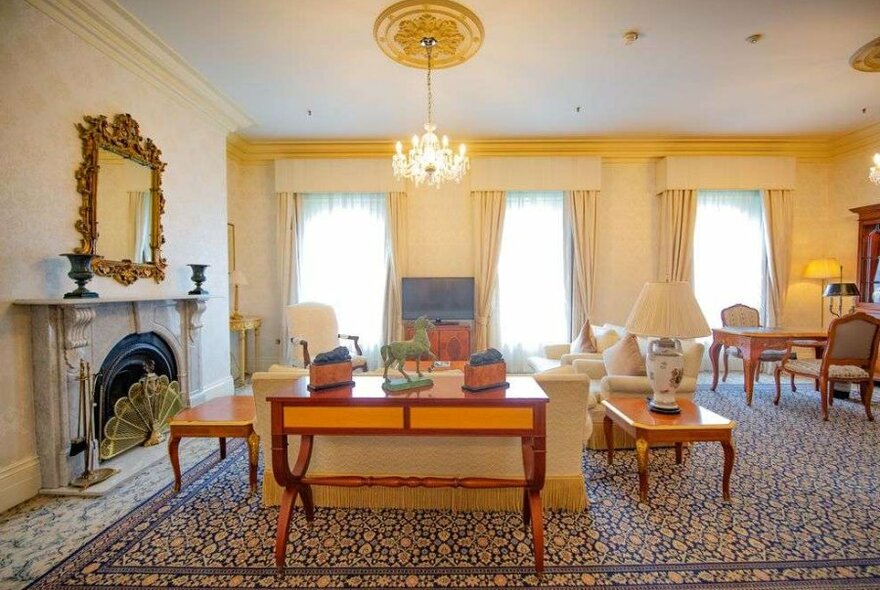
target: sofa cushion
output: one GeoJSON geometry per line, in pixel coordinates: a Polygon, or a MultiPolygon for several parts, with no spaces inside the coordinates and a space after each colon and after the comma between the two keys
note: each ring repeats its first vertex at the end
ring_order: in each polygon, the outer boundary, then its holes
{"type": "Polygon", "coordinates": [[[571,343],[569,353],[592,353],[597,351],[593,338],[589,320],[587,320],[581,328],[576,338],[571,343]]]}
{"type": "Polygon", "coordinates": [[[527,362],[534,372],[538,373],[560,367],[561,363],[560,359],[555,359],[539,356],[528,357],[527,362]]]}
{"type": "Polygon", "coordinates": [[[592,328],[593,340],[595,344],[597,352],[602,352],[619,341],[621,337],[618,331],[606,324],[605,326],[593,326],[592,328]]]}
{"type": "Polygon", "coordinates": [[[603,358],[605,365],[607,374],[611,376],[646,376],[645,362],[641,354],[636,337],[633,335],[629,335],[624,338],[603,352],[603,358]]]}

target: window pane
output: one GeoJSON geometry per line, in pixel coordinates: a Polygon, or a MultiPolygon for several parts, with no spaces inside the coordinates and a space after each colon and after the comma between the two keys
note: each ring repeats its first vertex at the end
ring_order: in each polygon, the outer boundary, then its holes
{"type": "Polygon", "coordinates": [[[379,193],[361,194],[341,193],[337,194],[307,194],[302,199],[302,233],[299,250],[300,266],[299,300],[325,303],[334,307],[341,332],[360,336],[360,345],[373,367],[378,365],[378,348],[381,342],[385,287],[387,274],[386,253],[386,219],[384,195],[379,193]]]}
{"type": "Polygon", "coordinates": [[[527,372],[527,368],[526,357],[538,354],[543,344],[567,342],[566,333],[563,238],[563,194],[559,192],[509,192],[506,196],[506,206],[498,271],[498,340],[510,372],[527,372]]]}
{"type": "Polygon", "coordinates": [[[759,191],[699,191],[694,241],[694,286],[697,299],[710,326],[721,327],[721,309],[740,303],[759,309],[764,317],[763,285],[765,258],[761,195],[759,191]]]}

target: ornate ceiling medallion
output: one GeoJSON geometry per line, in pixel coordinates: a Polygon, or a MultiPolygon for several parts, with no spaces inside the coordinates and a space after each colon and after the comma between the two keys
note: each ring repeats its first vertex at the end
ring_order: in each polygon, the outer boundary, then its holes
{"type": "Polygon", "coordinates": [[[424,47],[420,42],[426,38],[436,39],[436,43],[432,57],[432,69],[441,69],[461,64],[471,58],[481,47],[485,35],[481,21],[471,10],[451,0],[404,0],[389,7],[379,15],[374,25],[374,38],[384,53],[396,62],[415,68],[427,69],[428,65],[424,47]]]}
{"type": "Polygon", "coordinates": [[[850,59],[850,64],[854,69],[864,72],[880,72],[880,36],[865,45],[855,52],[850,59]]]}

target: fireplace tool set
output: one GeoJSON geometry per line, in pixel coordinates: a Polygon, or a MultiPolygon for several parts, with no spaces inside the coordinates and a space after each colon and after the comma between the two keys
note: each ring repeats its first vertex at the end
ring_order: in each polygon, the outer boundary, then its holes
{"type": "Polygon", "coordinates": [[[79,383],[79,419],[77,429],[77,437],[71,441],[70,450],[70,456],[75,456],[84,451],[84,470],[80,476],[70,482],[71,486],[84,489],[101,482],[116,474],[119,470],[110,468],[96,468],[96,461],[98,446],[94,431],[94,411],[95,405],[93,393],[94,387],[90,364],[84,360],[80,360],[79,383]]]}

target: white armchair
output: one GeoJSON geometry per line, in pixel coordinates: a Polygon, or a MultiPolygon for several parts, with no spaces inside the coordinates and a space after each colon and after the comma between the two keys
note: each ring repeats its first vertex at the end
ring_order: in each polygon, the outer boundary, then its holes
{"type": "MultiPolygon", "coordinates": [[[[604,361],[600,359],[578,359],[573,361],[575,372],[587,374],[591,380],[588,410],[593,424],[601,424],[604,418],[604,407],[600,402],[613,396],[623,396],[648,397],[653,393],[647,376],[637,376],[607,375],[604,361]]],[[[677,393],[692,398],[695,393],[704,350],[703,343],[682,341],[684,359],[684,376],[677,393]]],[[[592,449],[607,449],[603,428],[595,428],[586,446],[592,449]]],[[[614,448],[633,448],[634,440],[618,429],[615,429],[614,448]]],[[[639,338],[643,359],[646,351],[647,340],[639,338]]]]}
{"type": "Polygon", "coordinates": [[[292,364],[298,367],[308,367],[312,358],[319,353],[331,351],[340,345],[340,339],[352,340],[355,354],[352,355],[352,365],[354,369],[367,370],[367,362],[361,351],[358,340],[360,337],[338,333],[338,322],[333,307],[325,304],[312,302],[305,302],[286,306],[288,334],[292,343],[292,364]]]}

